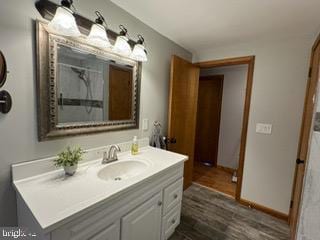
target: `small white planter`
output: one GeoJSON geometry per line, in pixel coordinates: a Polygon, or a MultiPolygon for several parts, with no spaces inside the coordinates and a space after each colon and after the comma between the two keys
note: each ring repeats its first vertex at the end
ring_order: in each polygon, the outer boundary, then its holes
{"type": "Polygon", "coordinates": [[[76,164],[72,166],[64,166],[64,168],[65,174],[70,176],[74,175],[75,171],[76,172],[78,165],[76,164]]]}

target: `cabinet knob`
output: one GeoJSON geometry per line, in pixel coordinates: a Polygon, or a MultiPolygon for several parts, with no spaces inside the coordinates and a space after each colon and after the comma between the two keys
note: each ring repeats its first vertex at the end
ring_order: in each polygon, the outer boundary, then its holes
{"type": "Polygon", "coordinates": [[[162,201],[158,201],[158,206],[162,206],[162,201]]]}
{"type": "Polygon", "coordinates": [[[174,194],[174,199],[177,199],[178,197],[178,195],[176,194],[174,194]]]}
{"type": "Polygon", "coordinates": [[[172,219],[171,223],[174,224],[175,224],[176,220],[174,219],[172,219]]]}

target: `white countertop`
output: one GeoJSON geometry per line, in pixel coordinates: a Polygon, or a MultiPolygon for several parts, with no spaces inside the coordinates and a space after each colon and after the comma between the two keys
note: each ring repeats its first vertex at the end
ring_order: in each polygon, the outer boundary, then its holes
{"type": "Polygon", "coordinates": [[[107,181],[100,179],[97,175],[98,171],[108,165],[115,163],[101,164],[101,158],[80,165],[75,175],[71,177],[66,177],[63,170],[59,170],[48,172],[43,174],[14,181],[14,186],[42,228],[44,230],[61,221],[85,209],[108,199],[116,196],[127,190],[135,185],[144,181],[166,169],[187,160],[187,156],[150,147],[142,147],[138,155],[133,156],[128,152],[118,154],[119,161],[141,160],[147,162],[149,166],[144,172],[139,175],[126,180],[116,181],[107,181]]]}

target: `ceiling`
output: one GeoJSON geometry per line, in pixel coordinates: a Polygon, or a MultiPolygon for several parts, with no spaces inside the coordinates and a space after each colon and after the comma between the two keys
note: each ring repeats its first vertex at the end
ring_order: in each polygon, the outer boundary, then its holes
{"type": "Polygon", "coordinates": [[[228,45],[236,43],[250,41],[257,38],[269,38],[293,36],[308,34],[314,34],[320,30],[320,0],[197,0],[130,0],[110,0],[154,29],[185,48],[192,52],[224,45],[228,45]]]}

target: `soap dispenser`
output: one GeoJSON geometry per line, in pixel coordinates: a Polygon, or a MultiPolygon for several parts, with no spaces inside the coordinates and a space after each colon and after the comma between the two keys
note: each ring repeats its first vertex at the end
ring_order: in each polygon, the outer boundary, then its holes
{"type": "Polygon", "coordinates": [[[134,155],[138,154],[139,149],[137,136],[134,136],[133,139],[131,149],[131,154],[134,155]]]}

